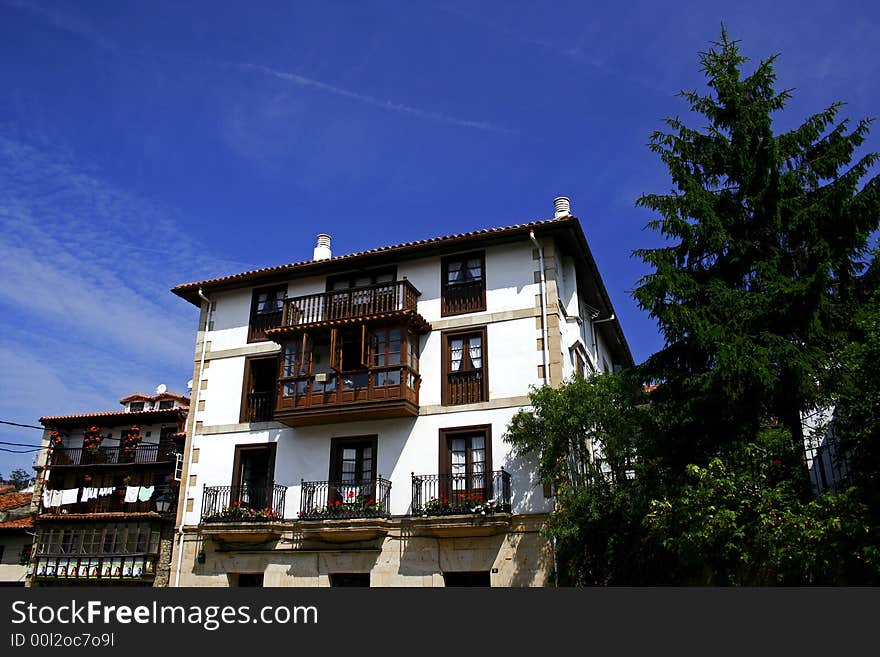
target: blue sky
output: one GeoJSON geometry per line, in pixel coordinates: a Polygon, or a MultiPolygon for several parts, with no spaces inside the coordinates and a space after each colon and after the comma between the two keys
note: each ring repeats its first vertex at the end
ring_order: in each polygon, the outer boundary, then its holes
{"type": "MultiPolygon", "coordinates": [[[[654,325],[628,295],[644,269],[630,252],[657,242],[643,227],[651,215],[633,206],[639,194],[668,190],[668,176],[645,144],[664,116],[687,114],[677,91],[702,86],[696,55],[718,36],[722,21],[753,61],[778,52],[779,87],[794,88],[794,97],[778,125],[783,130],[837,99],[848,102],[843,115],[856,119],[875,114],[880,98],[880,6],[875,2],[657,3],[535,2],[392,2],[388,0],[235,3],[0,0],[0,420],[34,424],[41,415],[117,408],[117,399],[132,391],[150,392],[159,382],[182,393],[191,374],[197,311],[167,290],[180,282],[310,258],[316,232],[329,232],[335,254],[439,235],[551,217],[554,196],[571,197],[638,362],[662,345],[654,325]]],[[[36,442],[39,432],[0,425],[0,441],[36,442]]],[[[32,456],[0,453],[0,473],[31,465],[32,456]]],[[[865,147],[880,151],[877,128],[865,147]]]]}

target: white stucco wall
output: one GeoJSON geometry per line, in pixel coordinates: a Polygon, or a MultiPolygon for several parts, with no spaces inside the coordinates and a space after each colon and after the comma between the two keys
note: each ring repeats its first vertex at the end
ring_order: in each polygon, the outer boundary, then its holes
{"type": "Polygon", "coordinates": [[[13,582],[24,582],[26,573],[26,566],[20,564],[20,557],[22,550],[25,545],[30,545],[32,541],[32,537],[28,535],[9,534],[5,532],[0,534],[0,543],[4,546],[2,558],[0,558],[0,582],[8,583],[13,582]]]}
{"type": "Polygon", "coordinates": [[[512,500],[514,513],[533,513],[549,511],[552,503],[544,499],[540,487],[535,487],[531,481],[533,465],[514,459],[503,436],[516,408],[437,414],[415,418],[342,423],[300,428],[279,427],[254,431],[195,436],[194,447],[199,449],[199,461],[190,467],[190,475],[196,475],[197,484],[188,493],[194,500],[193,511],[186,514],[185,524],[198,524],[201,506],[201,494],[204,486],[226,486],[231,484],[235,446],[276,442],[275,483],[288,486],[284,517],[295,518],[299,509],[301,481],[325,481],[329,478],[331,438],[377,435],[377,474],[391,481],[391,514],[398,515],[409,513],[411,502],[411,474],[437,474],[440,429],[490,424],[492,436],[492,470],[506,469],[511,475],[512,500]]]}

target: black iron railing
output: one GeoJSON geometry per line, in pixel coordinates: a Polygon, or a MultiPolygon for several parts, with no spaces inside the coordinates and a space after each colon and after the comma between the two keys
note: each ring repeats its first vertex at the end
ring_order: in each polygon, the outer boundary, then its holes
{"type": "Polygon", "coordinates": [[[205,487],[203,492],[201,520],[203,523],[218,522],[261,522],[283,519],[287,486],[275,484],[267,486],[217,486],[205,487]]]}
{"type": "Polygon", "coordinates": [[[64,448],[56,447],[51,450],[49,464],[53,466],[80,465],[151,463],[161,462],[174,460],[174,452],[170,449],[164,448],[160,449],[159,444],[151,443],[149,444],[141,444],[133,448],[119,447],[98,447],[93,449],[79,448],[64,448]]]}
{"type": "Polygon", "coordinates": [[[341,519],[379,517],[389,517],[391,482],[380,477],[375,480],[365,480],[337,482],[327,481],[302,481],[299,519],[306,520],[341,519]]]}
{"type": "Polygon", "coordinates": [[[405,280],[355,288],[344,289],[286,299],[284,303],[284,314],[281,326],[291,327],[332,320],[346,319],[406,310],[417,311],[417,299],[421,294],[412,284],[405,280]]]}
{"type": "Polygon", "coordinates": [[[434,515],[508,513],[511,509],[511,495],[510,474],[503,469],[494,472],[444,475],[412,475],[412,515],[434,515]]]}

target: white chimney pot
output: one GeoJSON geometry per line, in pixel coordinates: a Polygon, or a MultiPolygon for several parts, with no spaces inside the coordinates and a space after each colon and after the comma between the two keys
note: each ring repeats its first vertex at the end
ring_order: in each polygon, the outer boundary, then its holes
{"type": "Polygon", "coordinates": [[[315,261],[329,259],[332,257],[331,246],[331,239],[330,235],[324,234],[317,234],[317,243],[313,252],[313,260],[315,261]]]}
{"type": "Polygon", "coordinates": [[[571,215],[570,208],[570,199],[567,197],[558,197],[554,199],[555,218],[558,218],[571,215]]]}

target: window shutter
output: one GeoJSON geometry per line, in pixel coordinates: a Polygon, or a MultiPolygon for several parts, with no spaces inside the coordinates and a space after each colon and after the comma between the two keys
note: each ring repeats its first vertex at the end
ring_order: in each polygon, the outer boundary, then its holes
{"type": "Polygon", "coordinates": [[[331,330],[330,355],[330,368],[338,372],[341,371],[341,357],[342,347],[338,329],[335,328],[331,330]]]}

